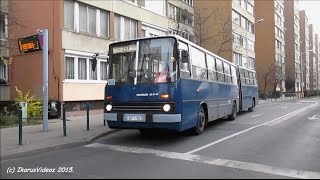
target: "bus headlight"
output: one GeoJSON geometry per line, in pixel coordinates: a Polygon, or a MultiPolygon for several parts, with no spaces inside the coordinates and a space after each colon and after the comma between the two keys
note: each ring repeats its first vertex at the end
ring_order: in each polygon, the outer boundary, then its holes
{"type": "Polygon", "coordinates": [[[170,104],[166,104],[163,106],[163,110],[166,112],[169,112],[171,109],[171,105],[170,104]]]}
{"type": "Polygon", "coordinates": [[[112,110],[112,106],[113,105],[110,104],[106,105],[106,109],[107,111],[111,111],[112,110]]]}

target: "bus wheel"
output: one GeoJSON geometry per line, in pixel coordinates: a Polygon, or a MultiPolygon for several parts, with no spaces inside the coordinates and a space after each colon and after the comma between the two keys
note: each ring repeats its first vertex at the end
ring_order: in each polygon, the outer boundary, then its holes
{"type": "Polygon", "coordinates": [[[236,102],[234,102],[233,104],[232,111],[232,115],[231,113],[228,117],[228,120],[235,120],[236,119],[237,109],[236,102]]]}
{"type": "Polygon", "coordinates": [[[201,106],[199,110],[198,119],[196,127],[193,128],[193,134],[195,135],[199,135],[203,133],[205,127],[206,121],[207,123],[206,116],[203,106],[201,106]]]}
{"type": "Polygon", "coordinates": [[[252,102],[252,106],[249,108],[248,109],[249,112],[253,112],[255,107],[255,102],[253,98],[252,102]]]}

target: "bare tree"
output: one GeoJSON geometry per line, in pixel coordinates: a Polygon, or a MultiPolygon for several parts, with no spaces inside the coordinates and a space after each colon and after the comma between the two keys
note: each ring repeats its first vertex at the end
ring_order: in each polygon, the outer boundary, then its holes
{"type": "MultiPolygon", "coordinates": [[[[281,65],[271,64],[269,67],[267,72],[264,76],[264,92],[268,91],[267,90],[268,85],[271,86],[272,86],[272,92],[276,93],[276,89],[279,83],[283,82],[285,79],[284,63],[279,64],[281,65]],[[270,84],[270,85],[268,84],[269,82],[270,84]]],[[[282,89],[281,87],[280,89],[282,89]]]]}
{"type": "Polygon", "coordinates": [[[195,8],[195,16],[194,20],[195,26],[194,31],[195,33],[196,43],[201,46],[206,48],[210,47],[210,49],[214,49],[214,52],[221,56],[224,52],[232,51],[232,42],[233,38],[231,33],[236,30],[232,25],[231,15],[226,16],[223,12],[221,8],[212,9],[204,8],[195,8]]]}

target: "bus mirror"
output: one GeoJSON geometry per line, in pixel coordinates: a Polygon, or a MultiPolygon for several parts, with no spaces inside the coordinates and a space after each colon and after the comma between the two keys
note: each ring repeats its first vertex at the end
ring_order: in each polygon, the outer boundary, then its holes
{"type": "Polygon", "coordinates": [[[182,58],[181,56],[182,63],[188,63],[189,61],[189,55],[188,51],[184,50],[182,50],[181,53],[182,58]]]}

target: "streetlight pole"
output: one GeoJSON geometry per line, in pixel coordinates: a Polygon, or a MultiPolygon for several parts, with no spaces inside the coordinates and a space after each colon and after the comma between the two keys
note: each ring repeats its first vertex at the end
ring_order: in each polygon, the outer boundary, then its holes
{"type": "MultiPolygon", "coordinates": [[[[250,28],[247,28],[246,31],[246,61],[248,62],[249,57],[248,54],[248,29],[250,28]]],[[[259,20],[253,23],[254,33],[256,33],[255,30],[255,24],[259,23],[265,20],[263,19],[259,19],[259,20]]]]}

